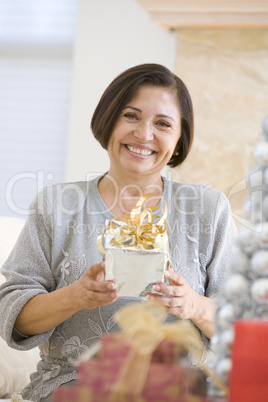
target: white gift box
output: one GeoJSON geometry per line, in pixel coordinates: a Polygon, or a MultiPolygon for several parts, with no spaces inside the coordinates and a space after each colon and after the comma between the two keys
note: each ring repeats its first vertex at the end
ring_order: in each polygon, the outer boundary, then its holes
{"type": "Polygon", "coordinates": [[[106,280],[114,280],[116,284],[119,296],[145,298],[147,292],[158,293],[153,291],[153,284],[165,281],[164,275],[168,265],[168,254],[162,251],[127,248],[128,247],[122,248],[111,247],[106,249],[105,258],[105,262],[106,280]]]}

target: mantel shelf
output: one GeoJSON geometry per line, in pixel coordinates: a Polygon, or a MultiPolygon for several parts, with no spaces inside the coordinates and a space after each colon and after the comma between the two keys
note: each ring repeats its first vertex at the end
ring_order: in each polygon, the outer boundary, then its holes
{"type": "Polygon", "coordinates": [[[197,0],[138,0],[138,2],[150,15],[152,21],[167,29],[173,29],[196,28],[200,29],[204,28],[268,28],[268,0],[209,0],[205,1],[197,0]]]}

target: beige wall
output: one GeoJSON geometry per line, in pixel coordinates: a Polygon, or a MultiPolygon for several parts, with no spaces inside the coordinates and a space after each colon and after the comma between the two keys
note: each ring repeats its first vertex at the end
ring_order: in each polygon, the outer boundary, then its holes
{"type": "Polygon", "coordinates": [[[229,29],[201,30],[195,29],[178,31],[178,37],[176,65],[176,72],[184,81],[188,87],[193,99],[195,114],[195,138],[193,147],[189,158],[181,168],[177,168],[169,172],[173,179],[185,182],[202,183],[222,191],[228,196],[231,192],[235,193],[229,198],[234,212],[240,213],[244,203],[245,191],[237,191],[245,186],[245,178],[254,161],[254,148],[261,132],[261,124],[263,119],[268,112],[268,30],[248,29],[239,30],[229,29]]]}

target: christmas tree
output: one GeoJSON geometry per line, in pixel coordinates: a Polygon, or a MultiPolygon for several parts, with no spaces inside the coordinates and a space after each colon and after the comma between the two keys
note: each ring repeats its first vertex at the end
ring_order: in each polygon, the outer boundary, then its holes
{"type": "MultiPolygon", "coordinates": [[[[224,280],[217,298],[217,309],[215,315],[215,323],[216,329],[211,341],[211,346],[212,352],[209,358],[209,363],[217,376],[228,386],[232,367],[232,350],[235,333],[235,329],[234,325],[237,320],[264,320],[268,321],[268,114],[263,121],[261,137],[255,149],[255,154],[256,162],[249,174],[249,178],[257,172],[260,178],[258,197],[254,197],[249,193],[244,207],[251,213],[251,218],[247,225],[240,227],[238,235],[237,242],[231,267],[224,280]]],[[[217,394],[216,390],[212,388],[211,394],[217,394]]]]}

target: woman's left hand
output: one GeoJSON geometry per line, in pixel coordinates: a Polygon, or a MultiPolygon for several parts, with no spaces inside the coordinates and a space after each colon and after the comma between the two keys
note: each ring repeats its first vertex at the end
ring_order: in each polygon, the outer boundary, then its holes
{"type": "Polygon", "coordinates": [[[160,295],[149,293],[148,295],[150,299],[157,300],[166,307],[168,313],[172,314],[181,319],[189,319],[210,339],[214,332],[214,321],[215,307],[210,299],[195,292],[188,283],[186,279],[170,268],[165,274],[165,278],[169,279],[169,286],[162,283],[154,285],[154,290],[163,294],[164,295],[160,295]]]}
{"type": "Polygon", "coordinates": [[[165,276],[169,281],[169,286],[161,283],[154,285],[153,290],[164,294],[164,296],[162,295],[149,294],[149,299],[156,299],[167,308],[167,312],[176,316],[182,319],[192,319],[196,315],[196,311],[199,295],[191,288],[186,279],[174,271],[170,268],[166,273],[165,276]]]}

